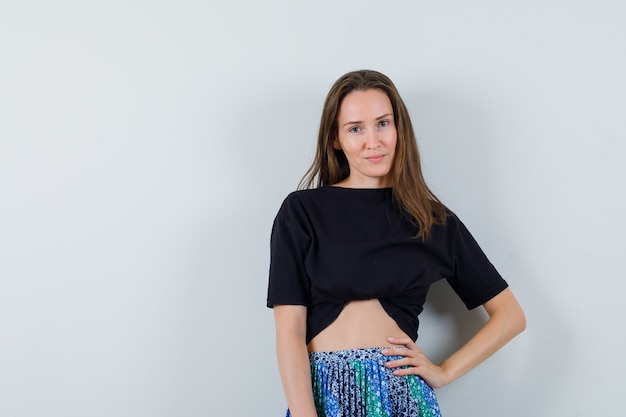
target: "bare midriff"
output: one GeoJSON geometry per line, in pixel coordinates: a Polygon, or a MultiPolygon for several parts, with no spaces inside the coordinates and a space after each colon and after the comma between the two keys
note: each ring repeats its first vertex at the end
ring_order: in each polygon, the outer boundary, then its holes
{"type": "Polygon", "coordinates": [[[317,352],[390,346],[388,337],[409,337],[399,327],[395,321],[388,315],[377,299],[351,301],[345,305],[337,319],[312,339],[308,345],[308,351],[317,352]]]}

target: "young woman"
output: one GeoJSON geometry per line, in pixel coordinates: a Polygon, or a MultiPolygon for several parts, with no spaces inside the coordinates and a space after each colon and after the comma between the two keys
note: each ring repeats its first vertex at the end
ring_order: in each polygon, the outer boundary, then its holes
{"type": "Polygon", "coordinates": [[[390,79],[379,72],[364,70],[345,74],[331,88],[324,104],[315,159],[296,192],[286,198],[274,222],[271,241],[271,259],[267,306],[274,308],[278,364],[288,405],[287,416],[302,417],[441,416],[433,389],[449,384],[483,361],[525,328],[525,315],[508,286],[491,264],[461,221],[439,201],[424,182],[414,133],[407,109],[390,79]],[[416,345],[418,320],[429,286],[441,278],[446,279],[469,309],[483,305],[490,319],[465,345],[439,364],[432,363],[416,345]]]}

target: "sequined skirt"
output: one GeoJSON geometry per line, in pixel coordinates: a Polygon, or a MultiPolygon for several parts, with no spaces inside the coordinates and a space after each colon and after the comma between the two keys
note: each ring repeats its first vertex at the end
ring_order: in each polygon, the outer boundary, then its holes
{"type": "MultiPolygon", "coordinates": [[[[370,348],[327,352],[309,352],[314,396],[318,417],[442,417],[434,391],[423,379],[416,375],[400,376],[393,375],[393,370],[385,367],[384,362],[400,358],[396,356],[386,356],[381,353],[383,348],[370,348]]],[[[287,410],[287,417],[291,417],[289,410],[287,410]]]]}

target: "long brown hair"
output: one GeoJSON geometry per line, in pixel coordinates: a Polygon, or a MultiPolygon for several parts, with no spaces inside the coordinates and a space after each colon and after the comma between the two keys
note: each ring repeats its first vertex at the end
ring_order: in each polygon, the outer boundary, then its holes
{"type": "Polygon", "coordinates": [[[417,238],[429,239],[431,229],[434,224],[444,224],[446,219],[446,208],[427,186],[422,173],[420,159],[415,135],[407,109],[392,81],[382,73],[370,70],[361,70],[348,73],[339,78],[331,88],[326,98],[322,112],[315,157],[313,162],[300,182],[298,189],[313,188],[336,184],[349,176],[350,172],[348,162],[342,150],[335,149],[333,143],[338,134],[337,118],[343,100],[350,92],[377,89],[387,94],[392,105],[397,133],[397,141],[392,173],[394,199],[403,211],[418,228],[417,238]]]}

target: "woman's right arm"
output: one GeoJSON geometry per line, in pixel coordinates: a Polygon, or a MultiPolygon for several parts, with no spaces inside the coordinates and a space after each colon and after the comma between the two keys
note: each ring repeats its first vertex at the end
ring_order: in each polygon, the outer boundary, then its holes
{"type": "Polygon", "coordinates": [[[295,305],[276,305],[273,307],[276,329],[276,351],[281,379],[288,406],[293,417],[317,417],[313,396],[311,380],[310,365],[306,343],[306,320],[307,310],[305,306],[295,305]]]}

